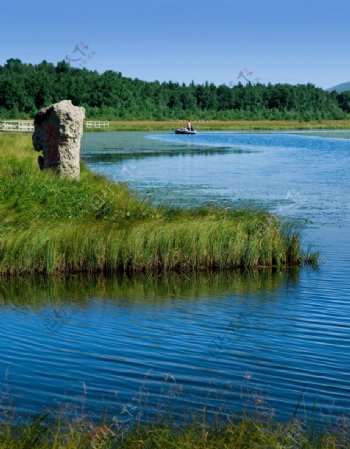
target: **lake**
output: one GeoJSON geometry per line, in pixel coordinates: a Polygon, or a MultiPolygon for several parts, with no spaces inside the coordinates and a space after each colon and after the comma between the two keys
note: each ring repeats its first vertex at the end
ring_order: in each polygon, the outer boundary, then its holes
{"type": "Polygon", "coordinates": [[[165,412],[184,420],[192,414],[223,417],[244,411],[285,419],[294,415],[311,417],[320,422],[333,422],[350,413],[350,132],[272,132],[266,133],[210,132],[189,137],[168,133],[120,132],[84,134],[82,156],[87,166],[115,181],[127,182],[132,190],[146,200],[171,206],[188,207],[211,204],[229,208],[251,207],[269,209],[301,230],[305,244],[322,252],[320,268],[186,276],[170,275],[157,277],[113,278],[72,276],[68,278],[2,280],[0,284],[0,411],[14,409],[23,416],[47,410],[86,415],[94,419],[106,412],[117,421],[128,424],[141,417],[150,417],[165,412]]]}

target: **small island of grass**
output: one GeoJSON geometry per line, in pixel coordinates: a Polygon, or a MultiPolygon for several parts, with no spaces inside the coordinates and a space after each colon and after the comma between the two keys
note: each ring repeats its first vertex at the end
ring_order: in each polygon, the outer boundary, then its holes
{"type": "Polygon", "coordinates": [[[267,212],[241,209],[233,211],[212,207],[189,210],[173,209],[152,205],[138,198],[123,184],[115,184],[83,167],[79,181],[61,179],[49,171],[41,172],[38,168],[36,156],[28,135],[2,133],[0,137],[0,188],[1,192],[0,209],[1,226],[0,231],[0,275],[31,274],[120,272],[127,273],[171,271],[218,270],[223,269],[293,266],[317,263],[317,254],[307,254],[302,251],[300,237],[281,223],[277,217],[267,212]]]}

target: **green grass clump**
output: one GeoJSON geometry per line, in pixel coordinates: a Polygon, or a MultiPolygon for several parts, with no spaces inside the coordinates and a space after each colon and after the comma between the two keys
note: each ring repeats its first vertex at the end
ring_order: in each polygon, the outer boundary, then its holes
{"type": "Polygon", "coordinates": [[[87,421],[81,420],[74,423],[55,422],[47,425],[44,420],[38,418],[29,424],[19,425],[0,424],[0,449],[291,449],[350,449],[350,438],[345,429],[339,428],[329,432],[316,432],[302,426],[301,422],[294,420],[288,423],[281,424],[276,422],[264,423],[243,418],[224,426],[218,425],[193,424],[185,427],[165,424],[161,425],[139,424],[133,428],[125,430],[104,424],[97,425],[87,421]]]}
{"type": "Polygon", "coordinates": [[[59,178],[50,171],[41,172],[38,168],[35,153],[32,148],[29,136],[1,134],[0,142],[0,274],[84,272],[88,273],[107,272],[137,272],[209,270],[300,265],[304,262],[315,263],[317,258],[314,254],[306,255],[302,253],[299,236],[285,229],[276,216],[266,212],[247,210],[230,211],[216,208],[204,208],[187,211],[153,206],[139,199],[122,184],[115,184],[83,167],[80,181],[59,178]]]}

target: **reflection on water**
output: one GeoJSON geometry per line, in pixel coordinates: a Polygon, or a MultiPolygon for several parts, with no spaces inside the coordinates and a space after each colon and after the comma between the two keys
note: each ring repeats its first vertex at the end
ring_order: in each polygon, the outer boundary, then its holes
{"type": "Polygon", "coordinates": [[[186,275],[171,275],[156,277],[115,278],[91,277],[2,279],[0,283],[0,411],[12,406],[22,415],[63,407],[70,412],[95,417],[107,412],[118,421],[129,423],[138,418],[166,411],[179,418],[194,413],[218,414],[223,418],[229,413],[247,410],[289,419],[298,407],[297,415],[312,414],[317,421],[349,414],[350,380],[349,360],[350,342],[350,234],[348,230],[350,223],[350,140],[320,133],[203,133],[191,139],[168,134],[122,133],[91,133],[84,137],[83,156],[90,167],[116,180],[128,181],[133,189],[157,202],[167,201],[186,206],[209,202],[230,207],[249,203],[255,207],[265,207],[285,216],[304,220],[306,239],[322,251],[322,263],[318,270],[268,271],[186,275]]]}
{"type": "MultiPolygon", "coordinates": [[[[4,411],[13,406],[19,414],[36,413],[41,407],[54,409],[64,406],[66,413],[78,413],[81,407],[92,416],[100,416],[107,408],[120,420],[127,406],[128,420],[166,410],[179,417],[190,409],[198,413],[205,404],[215,413],[226,409],[232,413],[240,392],[227,383],[224,372],[216,366],[224,351],[231,350],[245,337],[245,333],[256,332],[252,327],[253,313],[246,309],[245,299],[258,297],[261,304],[278,302],[278,291],[282,288],[296,288],[300,269],[286,270],[267,270],[209,274],[146,276],[117,278],[73,276],[66,278],[19,278],[15,280],[2,280],[0,287],[0,323],[2,331],[1,344],[3,385],[2,406],[4,411]],[[226,407],[227,394],[234,395],[234,401],[226,407]],[[225,317],[227,306],[230,314],[225,317]],[[6,390],[8,402],[4,401],[6,390]]],[[[227,369],[240,376],[237,368],[228,364],[227,369]]]]}
{"type": "Polygon", "coordinates": [[[282,270],[275,269],[238,271],[231,273],[227,272],[217,273],[203,273],[148,275],[113,277],[76,275],[67,277],[25,277],[14,279],[3,279],[0,284],[0,307],[22,307],[37,308],[74,303],[81,306],[88,304],[91,299],[107,299],[111,301],[129,301],[133,303],[143,302],[160,304],[172,298],[180,298],[188,300],[192,300],[200,296],[222,296],[234,294],[238,295],[268,293],[273,294],[281,285],[297,283],[300,271],[299,267],[282,270]]]}
{"type": "Polygon", "coordinates": [[[0,340],[2,389],[9,399],[9,404],[2,402],[5,409],[11,404],[23,416],[46,408],[53,409],[64,407],[67,413],[85,413],[92,417],[98,417],[107,410],[118,419],[150,416],[165,410],[180,419],[190,412],[200,414],[205,406],[207,415],[233,413],[243,409],[288,418],[300,399],[304,413],[311,414],[317,400],[317,417],[321,412],[337,416],[348,411],[348,371],[343,369],[348,357],[349,319],[344,315],[347,305],[344,300],[331,301],[317,298],[318,272],[305,270],[203,275],[127,278],[79,277],[43,279],[18,279],[14,282],[2,281],[1,286],[0,340]],[[307,285],[314,285],[315,297],[309,297],[307,285]],[[342,314],[341,325],[335,314],[342,314]]]}

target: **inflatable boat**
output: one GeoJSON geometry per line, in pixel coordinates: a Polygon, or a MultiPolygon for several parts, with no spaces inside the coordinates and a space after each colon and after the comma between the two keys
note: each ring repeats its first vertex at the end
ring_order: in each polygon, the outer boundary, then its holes
{"type": "Polygon", "coordinates": [[[175,134],[176,134],[193,135],[197,133],[197,131],[195,130],[190,130],[186,128],[180,128],[176,130],[175,129],[175,134]]]}

